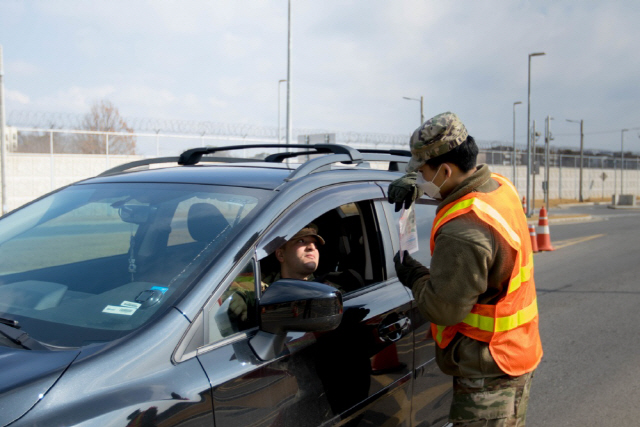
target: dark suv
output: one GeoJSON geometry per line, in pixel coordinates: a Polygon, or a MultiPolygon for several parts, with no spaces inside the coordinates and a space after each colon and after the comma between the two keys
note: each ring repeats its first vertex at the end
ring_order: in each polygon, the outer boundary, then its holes
{"type": "MultiPolygon", "coordinates": [[[[295,426],[364,425],[441,426],[446,424],[450,395],[450,380],[438,372],[434,358],[434,341],[428,337],[429,324],[418,313],[411,292],[395,276],[393,257],[399,248],[398,215],[386,200],[387,187],[408,161],[408,151],[357,150],[338,144],[315,145],[266,145],[259,148],[282,148],[262,161],[213,156],[254,146],[191,149],[176,158],[149,159],[124,165],[47,195],[0,218],[0,426],[295,426]],[[315,224],[324,240],[315,277],[333,277],[340,289],[320,282],[285,279],[274,282],[263,291],[262,280],[277,268],[274,251],[309,222],[315,224]],[[229,312],[230,295],[240,289],[256,296],[243,323],[229,312]],[[291,166],[288,161],[304,155],[310,160],[291,166]],[[155,163],[175,163],[171,167],[149,168],[155,163]]],[[[417,205],[420,250],[415,257],[429,265],[429,233],[437,202],[423,197],[417,205]]]]}

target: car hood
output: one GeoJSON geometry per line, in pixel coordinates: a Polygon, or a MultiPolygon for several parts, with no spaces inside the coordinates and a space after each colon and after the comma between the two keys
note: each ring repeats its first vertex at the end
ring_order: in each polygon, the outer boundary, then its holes
{"type": "Polygon", "coordinates": [[[66,351],[37,351],[0,347],[0,426],[5,426],[19,418],[27,412],[37,403],[59,378],[65,370],[79,354],[80,350],[66,351]]]}

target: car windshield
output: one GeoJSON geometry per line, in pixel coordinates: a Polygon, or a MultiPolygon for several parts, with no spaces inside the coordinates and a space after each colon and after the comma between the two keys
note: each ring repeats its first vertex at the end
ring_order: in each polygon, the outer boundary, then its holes
{"type": "Polygon", "coordinates": [[[74,185],[41,199],[0,219],[0,317],[18,321],[23,330],[39,341],[53,346],[74,347],[116,339],[151,321],[169,308],[201,271],[257,212],[272,193],[264,190],[189,184],[117,183],[74,185]]]}

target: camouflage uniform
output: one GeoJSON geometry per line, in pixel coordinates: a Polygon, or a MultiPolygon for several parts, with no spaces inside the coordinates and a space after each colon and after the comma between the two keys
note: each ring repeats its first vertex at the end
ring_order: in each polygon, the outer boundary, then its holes
{"type": "Polygon", "coordinates": [[[482,426],[491,427],[524,427],[533,372],[517,377],[505,376],[493,378],[474,378],[454,377],[454,396],[449,417],[449,421],[455,426],[478,427],[482,426]]]}
{"type": "MultiPolygon", "coordinates": [[[[515,253],[505,249],[506,243],[491,228],[472,214],[465,214],[445,224],[438,233],[430,270],[406,255],[404,264],[396,261],[396,270],[401,281],[411,288],[418,307],[426,319],[442,325],[454,325],[468,314],[474,303],[495,304],[505,292],[513,267],[515,253]]],[[[455,426],[524,426],[533,371],[517,377],[506,375],[494,361],[487,344],[458,333],[445,349],[436,346],[436,359],[441,370],[453,378],[453,397],[449,420],[455,426]]],[[[455,114],[449,112],[438,115],[426,122],[414,132],[411,138],[411,157],[404,179],[419,168],[428,160],[446,153],[466,141],[468,134],[463,124],[455,114]]],[[[490,192],[498,188],[498,183],[493,180],[486,165],[482,165],[447,195],[438,206],[438,210],[471,192],[490,192]]],[[[390,185],[389,196],[393,192],[390,185]]]]}

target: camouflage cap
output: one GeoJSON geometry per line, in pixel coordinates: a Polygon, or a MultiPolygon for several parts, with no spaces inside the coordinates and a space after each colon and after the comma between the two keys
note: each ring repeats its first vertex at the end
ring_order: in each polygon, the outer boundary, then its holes
{"type": "Polygon", "coordinates": [[[324,239],[318,234],[318,228],[314,223],[310,223],[295,234],[289,241],[302,237],[310,236],[314,236],[320,245],[324,245],[325,243],[324,239]]]}
{"type": "Polygon", "coordinates": [[[406,169],[407,173],[415,171],[420,167],[428,160],[446,153],[466,141],[468,133],[464,125],[455,113],[450,112],[446,112],[435,116],[428,120],[416,130],[414,132],[410,140],[411,159],[406,169]]]}

